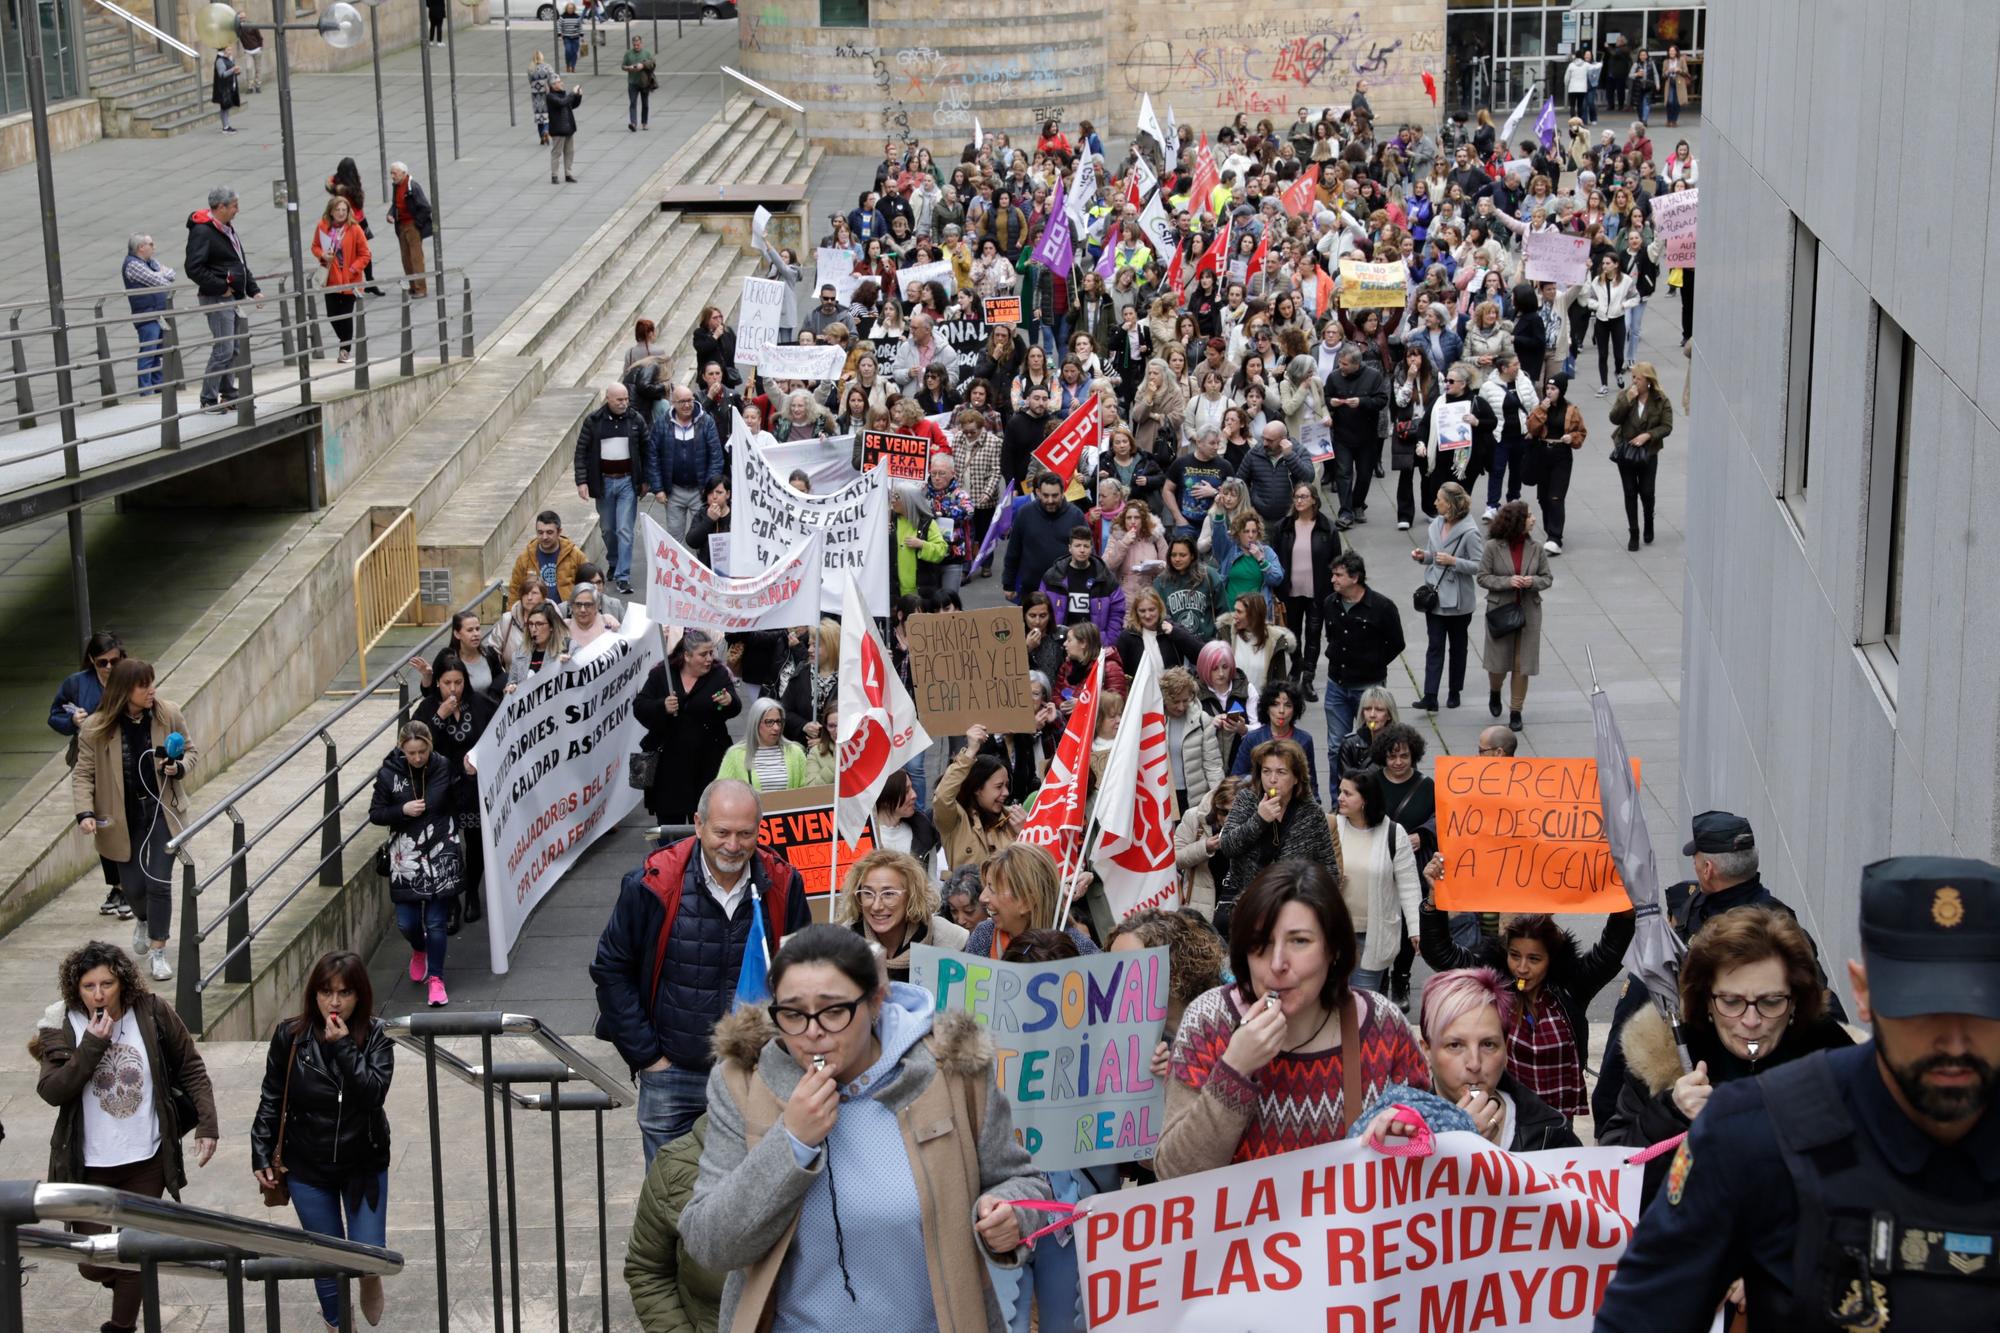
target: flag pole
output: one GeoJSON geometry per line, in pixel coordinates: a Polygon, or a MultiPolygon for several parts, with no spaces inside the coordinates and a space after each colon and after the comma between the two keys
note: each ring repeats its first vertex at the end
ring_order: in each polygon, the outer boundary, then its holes
{"type": "Polygon", "coordinates": [[[1079,841],[1075,863],[1066,867],[1062,882],[1062,892],[1059,898],[1054,928],[1058,930],[1064,929],[1074,907],[1076,882],[1083,872],[1092,833],[1096,831],[1101,842],[1101,829],[1094,816],[1087,824],[1079,841]]]}
{"type": "MultiPolygon", "coordinates": [[[[1087,820],[1078,842],[1076,861],[1071,865],[1066,854],[1058,863],[1061,875],[1059,896],[1053,929],[1061,930],[1069,915],[1073,900],[1074,879],[1081,872],[1090,833],[1097,823],[1094,811],[1095,799],[1091,803],[1093,812],[1087,820]]],[[[1096,671],[1098,708],[1104,691],[1104,664],[1110,655],[1110,649],[1101,648],[1096,671]]],[[[1085,751],[1079,779],[1088,784],[1089,762],[1089,750],[1085,751]]]]}

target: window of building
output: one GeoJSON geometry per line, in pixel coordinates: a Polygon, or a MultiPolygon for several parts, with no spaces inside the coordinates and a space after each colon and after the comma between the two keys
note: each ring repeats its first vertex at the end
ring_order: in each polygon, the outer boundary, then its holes
{"type": "Polygon", "coordinates": [[[820,27],[868,27],[870,22],[869,0],[820,0],[820,27]]]}
{"type": "Polygon", "coordinates": [[[1810,481],[1811,444],[1810,427],[1819,241],[1802,222],[1794,217],[1794,248],[1792,272],[1792,306],[1789,332],[1788,377],[1785,430],[1785,465],[1782,495],[1797,518],[1802,518],[1810,481]]]}
{"type": "Polygon", "coordinates": [[[1905,518],[1916,347],[1892,319],[1878,310],[1876,322],[1875,386],[1866,499],[1866,552],[1862,615],[1862,647],[1892,703],[1896,695],[1896,666],[1900,659],[1905,565],[1905,518]]]}

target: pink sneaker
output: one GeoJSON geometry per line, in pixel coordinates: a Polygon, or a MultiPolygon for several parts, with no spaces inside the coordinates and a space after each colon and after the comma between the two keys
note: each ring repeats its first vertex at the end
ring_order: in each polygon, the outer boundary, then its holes
{"type": "Polygon", "coordinates": [[[409,968],[409,976],[412,982],[421,983],[425,978],[427,971],[427,954],[421,950],[413,953],[409,968]]]}
{"type": "Polygon", "coordinates": [[[437,976],[431,976],[428,982],[428,1003],[430,1007],[442,1007],[448,1004],[448,996],[442,978],[437,976]]]}

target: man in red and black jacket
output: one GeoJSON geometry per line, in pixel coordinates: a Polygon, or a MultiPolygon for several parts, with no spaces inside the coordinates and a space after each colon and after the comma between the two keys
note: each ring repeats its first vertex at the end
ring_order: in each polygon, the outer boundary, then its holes
{"type": "Polygon", "coordinates": [[[194,211],[187,221],[188,240],[183,273],[197,287],[212,339],[200,396],[202,410],[221,414],[237,394],[237,384],[231,371],[248,324],[241,305],[213,308],[262,294],[249,266],[245,249],[232,224],[241,204],[235,192],[224,185],[210,189],[207,208],[194,211]]]}
{"type": "Polygon", "coordinates": [[[639,1082],[638,1119],[648,1166],[656,1150],[688,1131],[705,1109],[712,1028],[733,1004],[756,905],[764,909],[764,940],[773,953],[783,938],[810,923],[810,910],[799,874],[779,856],[756,848],[762,809],[756,792],[744,782],[718,779],[705,789],[696,813],[696,835],[652,853],[641,869],[628,873],[590,969],[600,1007],[595,1035],[614,1044],[639,1082]]]}

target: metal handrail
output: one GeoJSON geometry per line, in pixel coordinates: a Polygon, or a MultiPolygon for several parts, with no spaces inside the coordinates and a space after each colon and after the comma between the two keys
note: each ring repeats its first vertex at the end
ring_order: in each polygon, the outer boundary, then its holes
{"type": "Polygon", "coordinates": [[[729,79],[733,78],[757,93],[777,103],[797,115],[802,139],[809,139],[807,113],[803,105],[751,78],[730,66],[724,65],[719,70],[720,101],[725,111],[728,100],[729,79]]]}
{"type": "MultiPolygon", "coordinates": [[[[498,1012],[457,1014],[420,1013],[384,1020],[388,1037],[418,1052],[426,1050],[426,1038],[514,1036],[529,1039],[566,1067],[568,1079],[582,1078],[595,1086],[607,1100],[606,1110],[636,1104],[636,1093],[627,1083],[608,1073],[532,1015],[498,1012]]],[[[558,1109],[550,1097],[540,1093],[521,1093],[513,1088],[507,1070],[467,1062],[451,1051],[439,1048],[436,1053],[443,1069],[471,1086],[484,1087],[489,1071],[496,1082],[506,1082],[508,1097],[522,1109],[540,1111],[558,1109]]],[[[543,1072],[534,1082],[553,1081],[543,1072]]]]}
{"type": "Polygon", "coordinates": [[[199,52],[145,20],[109,0],[95,0],[96,4],[148,35],[160,43],[171,48],[200,67],[204,62],[199,52]]]}

